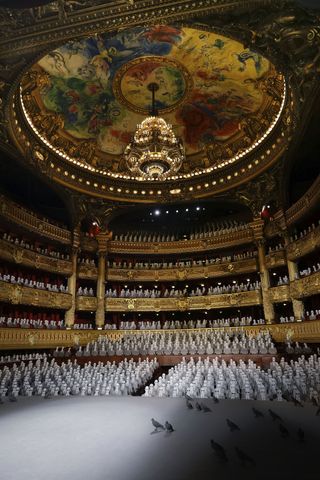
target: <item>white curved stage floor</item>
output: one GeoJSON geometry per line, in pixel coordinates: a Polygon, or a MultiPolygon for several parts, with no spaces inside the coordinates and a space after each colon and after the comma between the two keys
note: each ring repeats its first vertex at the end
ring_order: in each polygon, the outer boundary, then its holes
{"type": "Polygon", "coordinates": [[[130,397],[63,397],[45,400],[38,398],[20,398],[17,403],[6,402],[0,406],[0,480],[188,480],[260,479],[277,480],[320,480],[319,450],[320,434],[320,416],[315,416],[316,408],[310,405],[301,408],[282,402],[221,401],[218,405],[208,398],[202,401],[212,409],[212,414],[187,410],[184,399],[169,399],[130,397]],[[158,433],[152,434],[151,416],[163,423],[167,420],[177,429],[172,434],[158,433]],[[221,464],[210,446],[211,438],[225,447],[229,460],[227,464],[221,464]],[[286,439],[281,437],[277,422],[272,420],[268,412],[269,407],[280,415],[291,436],[286,439]],[[256,465],[243,468],[234,450],[236,445],[255,459],[256,465]],[[231,433],[226,423],[226,417],[238,424],[241,430],[231,433]],[[306,436],[304,444],[298,441],[297,432],[299,427],[303,428],[306,436]],[[255,419],[252,410],[253,405],[264,413],[264,418],[255,419]]]}

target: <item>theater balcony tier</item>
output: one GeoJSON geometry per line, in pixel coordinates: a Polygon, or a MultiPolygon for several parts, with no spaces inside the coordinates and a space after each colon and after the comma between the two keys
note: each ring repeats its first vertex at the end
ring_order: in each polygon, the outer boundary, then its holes
{"type": "Polygon", "coordinates": [[[78,296],[76,299],[76,309],[79,311],[95,311],[97,307],[97,299],[96,297],[84,296],[78,296]]]}
{"type": "Polygon", "coordinates": [[[0,216],[7,220],[27,229],[27,230],[35,233],[45,238],[69,245],[71,244],[71,234],[68,230],[52,224],[45,220],[41,219],[31,212],[24,209],[24,208],[8,199],[4,195],[0,195],[0,216]]]}
{"type": "Polygon", "coordinates": [[[17,305],[27,305],[41,307],[48,307],[50,308],[66,310],[70,308],[72,304],[72,296],[67,293],[59,293],[36,289],[0,281],[0,301],[17,305]]]}
{"type": "MultiPolygon", "coordinates": [[[[238,274],[242,274],[254,272],[258,271],[257,260],[254,258],[250,258],[232,262],[199,266],[167,268],[160,269],[132,268],[115,268],[111,267],[107,269],[106,279],[110,281],[122,281],[126,282],[133,281],[146,281],[150,282],[167,281],[177,281],[218,277],[223,277],[238,274]]],[[[79,278],[95,280],[97,277],[97,268],[89,265],[79,265],[79,278]]]]}
{"type": "Polygon", "coordinates": [[[320,224],[312,231],[308,233],[303,237],[289,244],[287,248],[287,258],[293,261],[300,258],[318,248],[320,248],[320,224]]]}
{"type": "Polygon", "coordinates": [[[70,261],[63,260],[43,255],[31,250],[23,248],[0,238],[0,258],[3,260],[35,269],[44,271],[58,273],[69,277],[72,273],[72,265],[70,261]]]}
{"type": "MultiPolygon", "coordinates": [[[[5,350],[10,350],[44,348],[69,347],[80,345],[85,345],[90,342],[97,339],[100,335],[106,335],[109,339],[117,340],[121,338],[125,335],[149,335],[151,331],[129,330],[125,331],[117,330],[104,331],[90,330],[54,330],[34,329],[0,328],[0,349],[5,350]]],[[[318,342],[320,333],[320,320],[303,322],[286,324],[275,324],[266,326],[244,327],[225,327],[224,331],[233,333],[240,332],[248,332],[249,335],[256,335],[262,331],[270,331],[275,342],[285,342],[289,336],[292,341],[307,342],[318,342]]],[[[170,335],[174,335],[181,330],[161,330],[160,333],[166,333],[170,335]]],[[[187,333],[203,333],[205,329],[188,329],[187,333]]],[[[205,331],[217,330],[213,328],[205,331]]],[[[153,334],[158,331],[152,331],[153,334]]]]}
{"type": "Polygon", "coordinates": [[[319,294],[320,290],[320,271],[312,274],[306,277],[301,278],[291,282],[290,287],[290,293],[292,298],[302,298],[314,295],[319,294]]]}
{"type": "MultiPolygon", "coordinates": [[[[212,295],[203,296],[185,297],[147,298],[107,298],[105,301],[105,308],[107,312],[119,312],[134,311],[138,312],[149,311],[180,311],[210,309],[256,305],[262,303],[260,291],[249,291],[230,294],[212,295]]],[[[79,310],[94,310],[95,297],[78,297],[77,304],[79,310]]]]}

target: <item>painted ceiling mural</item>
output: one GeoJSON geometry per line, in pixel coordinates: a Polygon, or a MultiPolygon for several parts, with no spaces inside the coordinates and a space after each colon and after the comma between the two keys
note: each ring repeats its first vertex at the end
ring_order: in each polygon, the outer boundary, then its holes
{"type": "Polygon", "coordinates": [[[269,119],[269,123],[279,110],[280,97],[269,116],[265,114],[276,97],[266,88],[260,88],[262,83],[266,87],[266,81],[278,77],[274,66],[262,56],[245,48],[237,41],[209,31],[186,27],[161,25],[150,27],[139,27],[121,32],[112,37],[101,35],[69,43],[49,53],[34,66],[34,70],[44,73],[47,77],[46,85],[37,85],[35,97],[40,110],[60,115],[60,130],[71,139],[94,143],[97,150],[106,155],[106,166],[108,156],[121,156],[131,139],[136,127],[149,112],[151,104],[151,94],[147,87],[152,81],[160,85],[156,95],[156,105],[161,116],[174,127],[174,132],[184,140],[187,156],[195,157],[214,143],[222,145],[232,143],[238,138],[243,120],[250,117],[269,119]]]}

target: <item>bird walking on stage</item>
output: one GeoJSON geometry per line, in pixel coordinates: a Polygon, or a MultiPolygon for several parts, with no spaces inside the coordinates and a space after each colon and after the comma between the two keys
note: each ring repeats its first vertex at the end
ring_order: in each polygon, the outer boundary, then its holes
{"type": "Polygon", "coordinates": [[[156,420],[153,417],[151,420],[152,424],[155,428],[154,432],[159,432],[159,430],[165,431],[165,427],[156,420]]]}
{"type": "Polygon", "coordinates": [[[281,435],[282,438],[287,438],[289,436],[289,432],[285,426],[281,424],[279,424],[279,428],[281,435]]]}
{"type": "Polygon", "coordinates": [[[319,407],[316,412],[316,416],[320,416],[320,407],[319,407]]]}
{"type": "Polygon", "coordinates": [[[201,403],[201,406],[204,413],[212,412],[212,411],[208,406],[203,403],[201,403]]]}
{"type": "Polygon", "coordinates": [[[294,397],[292,397],[292,400],[295,406],[303,407],[304,406],[302,402],[301,402],[297,399],[294,397]]]}
{"type": "Polygon", "coordinates": [[[201,406],[197,401],[195,405],[197,410],[200,411],[202,410],[202,407],[201,406]]]}
{"type": "Polygon", "coordinates": [[[218,443],[211,439],[210,442],[211,446],[215,453],[218,458],[223,462],[228,462],[228,458],[226,454],[225,449],[218,443]]]}
{"type": "Polygon", "coordinates": [[[282,418],[272,410],[270,409],[268,409],[268,411],[273,421],[282,421],[282,418]]]}
{"type": "Polygon", "coordinates": [[[312,397],[312,404],[317,407],[319,406],[318,402],[316,398],[312,397]]]}
{"type": "Polygon", "coordinates": [[[186,392],[185,395],[186,400],[191,401],[193,400],[192,396],[191,398],[186,392]]]}
{"type": "Polygon", "coordinates": [[[253,466],[255,465],[255,462],[253,458],[251,457],[238,447],[236,445],[235,450],[237,455],[241,462],[241,464],[244,468],[245,467],[249,464],[253,466]]]}
{"type": "Polygon", "coordinates": [[[254,407],[252,407],[252,410],[254,414],[255,418],[259,418],[264,417],[264,414],[259,410],[254,407]]]}
{"type": "Polygon", "coordinates": [[[194,408],[192,404],[189,400],[186,400],[186,405],[189,410],[195,409],[194,408]]]}
{"type": "Polygon", "coordinates": [[[166,420],[165,425],[166,432],[171,433],[175,431],[172,425],[167,421],[166,420]]]}
{"type": "Polygon", "coordinates": [[[226,419],[227,425],[228,425],[231,432],[238,431],[240,430],[240,427],[229,419],[226,419]]]}
{"type": "Polygon", "coordinates": [[[303,443],[305,438],[305,434],[303,430],[300,427],[297,432],[298,438],[301,443],[303,443]]]}

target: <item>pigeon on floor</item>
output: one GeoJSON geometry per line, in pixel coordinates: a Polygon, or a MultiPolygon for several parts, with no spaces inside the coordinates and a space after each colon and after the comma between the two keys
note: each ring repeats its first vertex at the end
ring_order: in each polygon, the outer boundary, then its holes
{"type": "Polygon", "coordinates": [[[203,412],[208,413],[208,412],[212,412],[212,410],[207,406],[203,403],[201,403],[201,405],[203,412]]]}
{"type": "Polygon", "coordinates": [[[193,399],[193,398],[189,396],[189,395],[185,393],[185,398],[190,401],[194,400],[193,399]]]}
{"type": "Polygon", "coordinates": [[[268,409],[270,415],[273,421],[282,421],[282,418],[272,410],[270,409],[268,409]]]}
{"type": "Polygon", "coordinates": [[[151,420],[152,424],[155,428],[155,432],[159,431],[159,429],[164,431],[165,429],[165,427],[153,418],[151,420]]]}
{"type": "Polygon", "coordinates": [[[218,458],[223,462],[228,462],[228,459],[224,448],[218,443],[211,439],[210,442],[211,446],[215,453],[218,458]]]}
{"type": "Polygon", "coordinates": [[[255,418],[265,417],[264,416],[264,414],[259,410],[254,407],[252,407],[252,410],[254,414],[255,418]]]}
{"type": "Polygon", "coordinates": [[[320,414],[320,407],[319,407],[316,412],[316,416],[319,416],[320,414]]]}
{"type": "Polygon", "coordinates": [[[244,468],[245,467],[249,464],[254,466],[255,464],[255,462],[253,458],[248,455],[242,450],[238,447],[236,445],[235,450],[237,455],[241,462],[241,464],[244,468]]]}
{"type": "Polygon", "coordinates": [[[293,397],[292,396],[292,400],[295,406],[303,407],[304,405],[297,399],[293,397]]]}
{"type": "Polygon", "coordinates": [[[281,424],[279,424],[279,428],[281,435],[282,438],[287,438],[289,436],[289,432],[285,426],[281,424]]]}
{"type": "Polygon", "coordinates": [[[317,407],[318,407],[318,402],[316,398],[312,397],[312,404],[317,407]]]}
{"type": "Polygon", "coordinates": [[[186,400],[186,405],[189,410],[193,409],[194,408],[192,404],[189,400],[186,400]]]}
{"type": "Polygon", "coordinates": [[[172,425],[167,421],[165,423],[165,428],[167,432],[171,433],[175,431],[172,425]]]}
{"type": "Polygon", "coordinates": [[[202,407],[201,406],[197,401],[195,405],[197,410],[200,411],[202,410],[202,407]]]}
{"type": "Polygon", "coordinates": [[[236,424],[230,420],[228,419],[226,419],[227,425],[228,425],[231,432],[237,431],[238,430],[239,432],[240,428],[237,424],[236,424]]]}
{"type": "Polygon", "coordinates": [[[300,428],[299,428],[297,433],[299,441],[302,443],[303,443],[305,438],[305,434],[303,430],[300,428]]]}

